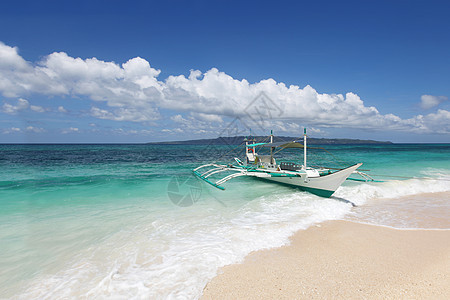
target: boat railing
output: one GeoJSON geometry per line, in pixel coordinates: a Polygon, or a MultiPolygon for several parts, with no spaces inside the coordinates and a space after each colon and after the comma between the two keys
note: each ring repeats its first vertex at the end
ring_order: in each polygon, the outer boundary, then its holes
{"type": "Polygon", "coordinates": [[[281,162],[279,165],[279,166],[281,170],[296,171],[300,170],[302,167],[302,166],[296,163],[290,162],[281,162]]]}

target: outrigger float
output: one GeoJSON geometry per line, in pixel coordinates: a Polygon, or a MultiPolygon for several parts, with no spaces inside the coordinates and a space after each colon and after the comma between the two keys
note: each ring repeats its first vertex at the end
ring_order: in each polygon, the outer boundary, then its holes
{"type": "Polygon", "coordinates": [[[263,179],[300,188],[300,189],[322,197],[331,197],[341,184],[352,174],[359,174],[363,179],[352,179],[360,181],[376,181],[368,175],[357,170],[363,163],[358,163],[342,169],[335,169],[319,167],[315,168],[307,166],[307,140],[306,129],[304,129],[303,144],[296,140],[289,142],[273,143],[273,134],[270,135],[270,143],[258,143],[254,140],[245,140],[245,149],[246,157],[244,162],[238,158],[234,158],[236,165],[229,164],[225,165],[212,163],[203,165],[194,169],[193,172],[198,178],[219,189],[224,190],[226,189],[221,185],[234,178],[242,176],[249,176],[263,179]],[[290,162],[282,162],[278,164],[273,156],[274,150],[277,149],[283,150],[289,148],[303,148],[304,152],[303,165],[290,162]],[[266,147],[270,148],[270,155],[259,155],[256,151],[256,147],[266,147]],[[216,181],[212,180],[212,176],[223,172],[230,172],[232,173],[216,181]]]}

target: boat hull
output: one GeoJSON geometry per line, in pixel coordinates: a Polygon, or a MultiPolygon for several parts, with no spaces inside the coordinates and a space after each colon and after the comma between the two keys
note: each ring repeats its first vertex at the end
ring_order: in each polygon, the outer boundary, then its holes
{"type": "Polygon", "coordinates": [[[331,174],[325,175],[318,177],[312,177],[310,178],[303,174],[297,177],[260,177],[263,179],[283,184],[300,188],[300,189],[314,194],[319,196],[328,198],[332,196],[337,189],[356,169],[363,164],[359,163],[349,167],[345,169],[340,170],[331,174]]]}

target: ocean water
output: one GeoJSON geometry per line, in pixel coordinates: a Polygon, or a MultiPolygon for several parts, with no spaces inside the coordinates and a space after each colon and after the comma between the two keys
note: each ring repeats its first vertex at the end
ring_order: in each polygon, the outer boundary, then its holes
{"type": "MultiPolygon", "coordinates": [[[[323,163],[336,167],[363,161],[363,169],[373,177],[384,182],[369,183],[346,181],[329,200],[292,188],[250,178],[239,178],[225,183],[226,191],[220,191],[192,177],[191,171],[195,166],[213,161],[230,162],[238,153],[228,146],[106,145],[0,145],[0,266],[0,298],[25,299],[82,298],[111,299],[194,299],[200,296],[204,287],[217,273],[220,267],[241,261],[251,251],[285,245],[294,232],[326,220],[342,219],[397,228],[450,229],[450,144],[403,144],[399,145],[336,145],[310,149],[308,160],[311,165],[323,163]]],[[[301,154],[294,151],[285,151],[284,160],[301,160],[301,154]]]]}

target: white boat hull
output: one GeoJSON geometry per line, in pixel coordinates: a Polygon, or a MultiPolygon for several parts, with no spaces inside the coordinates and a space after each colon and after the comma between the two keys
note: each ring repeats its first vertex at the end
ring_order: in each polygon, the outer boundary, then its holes
{"type": "Polygon", "coordinates": [[[293,186],[299,187],[301,189],[323,197],[330,197],[337,189],[356,169],[363,164],[359,163],[344,169],[340,170],[331,174],[325,175],[318,177],[312,177],[310,178],[303,174],[297,177],[259,177],[267,180],[272,181],[293,186]]]}

